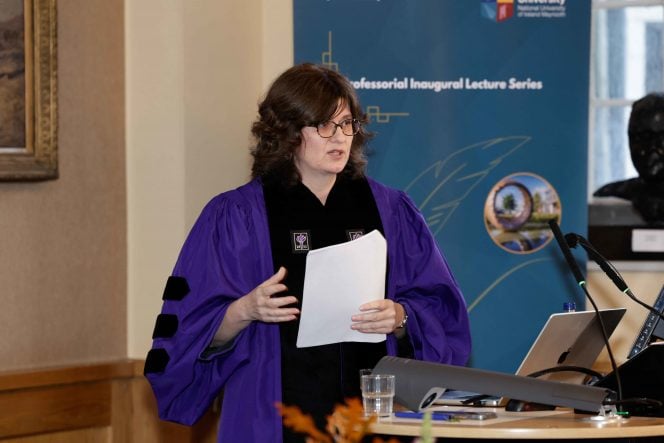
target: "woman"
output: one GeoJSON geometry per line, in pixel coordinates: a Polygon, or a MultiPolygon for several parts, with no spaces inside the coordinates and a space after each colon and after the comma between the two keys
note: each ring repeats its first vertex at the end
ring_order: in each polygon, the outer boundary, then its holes
{"type": "Polygon", "coordinates": [[[235,442],[300,441],[300,437],[283,430],[275,402],[296,405],[314,417],[319,427],[324,427],[326,415],[346,397],[359,396],[359,369],[373,366],[386,353],[451,364],[465,364],[470,351],[470,335],[466,307],[458,287],[419,211],[404,193],[386,187],[365,176],[364,146],[368,136],[363,127],[365,118],[351,84],[335,71],[308,63],[292,67],[276,79],[259,108],[259,116],[252,129],[256,142],[250,183],[215,197],[203,210],[184,245],[164,293],[164,305],[155,327],[153,348],[147,356],[145,371],[157,398],[161,418],[192,425],[223,390],[219,441],[235,442]],[[383,343],[340,343],[308,348],[295,348],[307,251],[350,240],[375,229],[382,232],[388,243],[388,266],[385,299],[364,303],[352,318],[352,328],[366,334],[388,334],[383,343]]]}

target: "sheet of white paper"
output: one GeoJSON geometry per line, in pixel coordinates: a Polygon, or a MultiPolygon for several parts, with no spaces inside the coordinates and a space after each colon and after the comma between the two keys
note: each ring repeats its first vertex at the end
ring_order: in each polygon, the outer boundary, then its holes
{"type": "Polygon", "coordinates": [[[365,342],[376,343],[386,340],[386,334],[372,334],[362,333],[351,329],[351,316],[360,313],[359,306],[369,301],[385,298],[385,283],[387,248],[385,240],[379,231],[375,230],[357,239],[344,243],[310,251],[307,255],[300,322],[296,346],[299,348],[343,342],[365,342]]]}

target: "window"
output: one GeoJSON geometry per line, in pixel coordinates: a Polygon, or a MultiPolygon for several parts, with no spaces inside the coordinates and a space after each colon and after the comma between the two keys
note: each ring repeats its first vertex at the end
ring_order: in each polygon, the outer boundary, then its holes
{"type": "Polygon", "coordinates": [[[591,195],[598,188],[604,184],[638,176],[630,157],[627,129],[632,102],[651,92],[664,92],[664,0],[592,0],[592,28],[589,143],[590,149],[589,191],[591,195]]]}

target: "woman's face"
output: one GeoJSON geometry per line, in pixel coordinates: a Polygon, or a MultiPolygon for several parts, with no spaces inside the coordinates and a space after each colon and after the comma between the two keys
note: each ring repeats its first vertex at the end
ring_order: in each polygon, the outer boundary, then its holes
{"type": "MultiPolygon", "coordinates": [[[[302,137],[302,142],[295,154],[295,164],[305,184],[314,180],[326,179],[339,173],[345,168],[349,158],[353,137],[345,135],[338,126],[333,136],[329,138],[324,138],[319,135],[315,127],[305,127],[301,129],[302,137]]],[[[335,114],[330,120],[338,124],[344,120],[353,118],[348,105],[340,106],[335,114]]]]}

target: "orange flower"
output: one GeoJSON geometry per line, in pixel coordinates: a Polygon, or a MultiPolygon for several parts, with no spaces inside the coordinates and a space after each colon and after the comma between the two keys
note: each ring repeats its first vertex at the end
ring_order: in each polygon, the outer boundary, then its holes
{"type": "Polygon", "coordinates": [[[334,437],[335,442],[354,443],[359,443],[365,435],[370,434],[370,425],[376,420],[376,416],[368,417],[364,417],[364,411],[361,402],[356,398],[346,399],[345,405],[336,405],[334,411],[327,419],[327,432],[334,437]]]}
{"type": "Polygon", "coordinates": [[[276,406],[283,420],[284,426],[289,428],[298,433],[304,434],[310,437],[306,442],[327,443],[332,443],[331,437],[317,429],[311,416],[303,413],[297,406],[287,406],[277,402],[276,406]]]}
{"type": "MultiPolygon", "coordinates": [[[[327,417],[326,433],[317,429],[311,416],[304,414],[297,406],[287,406],[280,403],[276,404],[285,426],[298,433],[305,434],[307,443],[360,443],[365,436],[371,434],[370,427],[376,421],[376,416],[366,417],[360,400],[356,398],[345,399],[345,405],[336,405],[332,414],[327,417]]],[[[373,443],[400,443],[397,439],[392,438],[387,442],[377,437],[373,439],[373,443]]]]}

